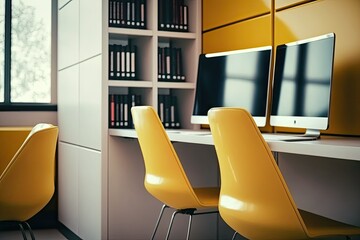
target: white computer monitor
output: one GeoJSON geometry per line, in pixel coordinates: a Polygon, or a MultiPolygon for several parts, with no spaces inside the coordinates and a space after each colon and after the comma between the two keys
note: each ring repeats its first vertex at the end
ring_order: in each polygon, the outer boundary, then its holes
{"type": "Polygon", "coordinates": [[[267,103],[269,87],[269,78],[272,48],[271,46],[266,46],[254,48],[199,55],[199,60],[196,90],[193,111],[191,118],[191,123],[196,124],[208,124],[207,111],[213,107],[239,107],[247,109],[252,115],[258,126],[265,126],[266,122],[267,107],[267,103]]]}
{"type": "Polygon", "coordinates": [[[276,47],[276,55],[273,82],[273,91],[272,104],[270,118],[270,125],[275,126],[298,128],[304,128],[308,131],[304,134],[320,135],[320,130],[324,130],[328,128],[329,124],[329,120],[334,58],[335,33],[328,34],[280,45],[276,47]]]}

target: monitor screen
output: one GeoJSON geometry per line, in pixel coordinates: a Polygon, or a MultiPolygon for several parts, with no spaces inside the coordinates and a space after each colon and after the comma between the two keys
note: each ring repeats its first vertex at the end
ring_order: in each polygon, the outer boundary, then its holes
{"type": "Polygon", "coordinates": [[[330,105],[331,87],[333,68],[335,33],[330,33],[324,35],[299,41],[277,46],[275,64],[273,83],[273,95],[270,119],[270,125],[275,126],[302,128],[317,130],[324,130],[328,128],[330,105]]]}
{"type": "Polygon", "coordinates": [[[262,47],[208,54],[200,54],[199,59],[197,82],[193,113],[191,119],[192,124],[208,124],[207,113],[210,108],[215,107],[239,107],[247,109],[252,115],[258,126],[265,126],[266,122],[267,100],[268,92],[271,52],[271,46],[262,47]]]}

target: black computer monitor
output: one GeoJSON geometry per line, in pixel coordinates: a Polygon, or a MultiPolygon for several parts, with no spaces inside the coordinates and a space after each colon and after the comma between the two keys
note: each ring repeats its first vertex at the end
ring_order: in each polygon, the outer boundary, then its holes
{"type": "Polygon", "coordinates": [[[258,126],[265,126],[266,122],[267,106],[269,83],[270,62],[272,50],[271,45],[262,47],[246,49],[224,52],[208,54],[200,54],[199,60],[196,91],[192,117],[191,115],[191,123],[196,124],[208,124],[207,111],[213,107],[239,107],[247,109],[252,115],[258,126]]]}
{"type": "Polygon", "coordinates": [[[309,134],[320,135],[320,130],[328,129],[329,119],[334,56],[335,34],[333,33],[323,35],[277,46],[273,83],[273,92],[272,105],[270,119],[270,125],[277,126],[299,128],[305,128],[309,134]]]}

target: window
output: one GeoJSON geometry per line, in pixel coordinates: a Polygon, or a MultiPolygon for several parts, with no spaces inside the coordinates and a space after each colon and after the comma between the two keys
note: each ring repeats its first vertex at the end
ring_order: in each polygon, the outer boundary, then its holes
{"type": "Polygon", "coordinates": [[[54,102],[52,95],[52,80],[51,76],[52,58],[51,54],[52,46],[52,1],[46,0],[6,0],[0,2],[0,67],[0,107],[10,110],[17,107],[18,110],[25,110],[29,107],[33,109],[40,106],[49,105],[54,102]]]}

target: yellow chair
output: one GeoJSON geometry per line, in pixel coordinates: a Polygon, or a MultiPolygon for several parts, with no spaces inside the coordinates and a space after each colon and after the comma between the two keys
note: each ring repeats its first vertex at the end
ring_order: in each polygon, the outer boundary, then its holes
{"type": "Polygon", "coordinates": [[[208,115],[211,130],[219,162],[221,179],[221,187],[219,203],[219,209],[220,215],[228,225],[243,236],[249,239],[284,239],[289,240],[336,236],[347,236],[360,234],[360,228],[342,223],[308,212],[298,209],[290,193],[269,147],[263,138],[251,115],[246,110],[237,108],[214,108],[209,110],[208,115]]]}
{"type": "Polygon", "coordinates": [[[7,161],[8,163],[4,170],[0,174],[0,221],[18,222],[20,228],[22,232],[24,239],[26,239],[26,235],[24,231],[24,225],[30,232],[32,239],[35,239],[30,226],[27,221],[41,210],[51,199],[54,193],[55,183],[55,155],[57,143],[58,132],[58,128],[50,124],[46,124],[42,123],[35,126],[31,131],[14,156],[10,159],[1,159],[1,161],[7,161]]]}
{"type": "Polygon", "coordinates": [[[146,170],[144,182],[145,187],[149,193],[164,204],[161,210],[151,238],[152,240],[155,235],[163,213],[165,208],[170,207],[177,210],[173,214],[167,232],[166,239],[169,238],[171,228],[174,218],[179,213],[190,215],[187,235],[187,239],[189,238],[192,216],[195,215],[210,213],[218,213],[217,209],[219,193],[219,187],[207,188],[193,188],[190,183],[179,159],[155,110],[149,106],[136,106],[131,109],[134,124],[144,161],[146,170]],[[202,211],[196,211],[199,209],[205,209],[202,211]],[[212,212],[211,208],[216,208],[212,212]]]}

